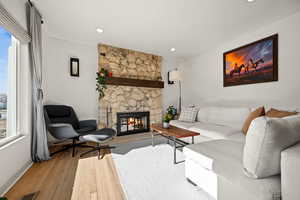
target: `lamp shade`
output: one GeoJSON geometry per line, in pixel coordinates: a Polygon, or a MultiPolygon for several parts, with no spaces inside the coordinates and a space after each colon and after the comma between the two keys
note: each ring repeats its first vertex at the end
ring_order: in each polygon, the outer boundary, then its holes
{"type": "Polygon", "coordinates": [[[180,81],[181,79],[181,73],[177,70],[172,71],[170,73],[170,78],[169,76],[170,81],[180,81]]]}

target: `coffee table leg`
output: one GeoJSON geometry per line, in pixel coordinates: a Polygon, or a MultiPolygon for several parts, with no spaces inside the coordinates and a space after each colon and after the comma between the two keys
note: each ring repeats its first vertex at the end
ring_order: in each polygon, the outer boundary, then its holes
{"type": "Polygon", "coordinates": [[[194,136],[192,136],[192,144],[194,144],[194,136]]]}
{"type": "Polygon", "coordinates": [[[154,131],[152,131],[152,145],[154,148],[154,131]]]}
{"type": "Polygon", "coordinates": [[[176,139],[174,136],[173,138],[174,152],[174,164],[176,164],[176,139]]]}

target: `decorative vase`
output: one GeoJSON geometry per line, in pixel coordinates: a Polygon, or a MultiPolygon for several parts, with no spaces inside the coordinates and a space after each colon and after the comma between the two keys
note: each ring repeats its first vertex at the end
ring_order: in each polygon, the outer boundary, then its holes
{"type": "Polygon", "coordinates": [[[168,122],[163,122],[163,128],[169,128],[169,126],[170,126],[168,122]]]}

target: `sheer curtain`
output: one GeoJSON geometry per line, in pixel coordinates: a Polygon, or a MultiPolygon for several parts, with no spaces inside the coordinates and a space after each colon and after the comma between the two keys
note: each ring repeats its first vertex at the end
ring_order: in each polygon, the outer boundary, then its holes
{"type": "Polygon", "coordinates": [[[30,18],[29,21],[31,39],[30,46],[31,61],[32,71],[32,78],[33,100],[33,117],[32,148],[31,147],[32,160],[35,162],[39,162],[51,159],[50,158],[48,147],[46,126],[45,123],[43,108],[43,92],[41,87],[42,85],[42,49],[41,16],[38,11],[34,6],[30,6],[29,13],[30,18]]]}

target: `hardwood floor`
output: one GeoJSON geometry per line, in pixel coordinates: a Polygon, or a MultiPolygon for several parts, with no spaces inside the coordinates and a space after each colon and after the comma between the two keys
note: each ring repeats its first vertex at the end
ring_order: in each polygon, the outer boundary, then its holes
{"type": "MultiPolygon", "coordinates": [[[[104,152],[104,157],[99,161],[96,154],[92,154],[88,157],[80,158],[79,154],[88,149],[77,148],[77,153],[75,157],[71,157],[71,150],[55,155],[52,160],[40,163],[35,163],[13,187],[8,192],[5,196],[10,200],[18,200],[25,195],[30,193],[39,191],[40,192],[36,200],[119,200],[125,199],[124,195],[112,157],[109,151],[104,152]]],[[[108,143],[111,144],[123,143],[132,141],[141,140],[151,137],[149,133],[127,136],[118,137],[108,143]]]]}

